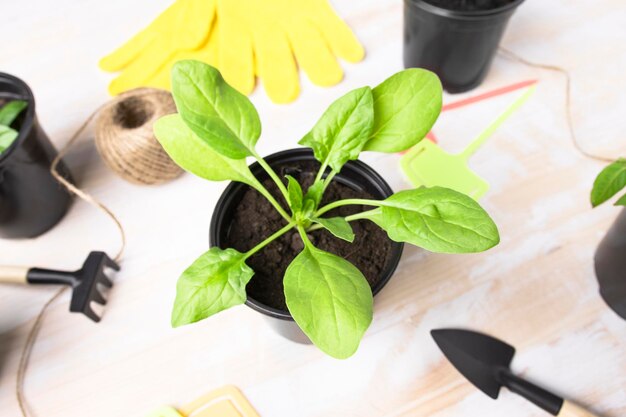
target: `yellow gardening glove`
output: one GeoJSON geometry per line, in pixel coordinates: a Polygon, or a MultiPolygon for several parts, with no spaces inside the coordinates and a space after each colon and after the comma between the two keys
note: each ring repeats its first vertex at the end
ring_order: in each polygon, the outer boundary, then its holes
{"type": "Polygon", "coordinates": [[[110,94],[116,95],[133,88],[144,86],[149,86],[165,88],[169,87],[169,74],[164,78],[168,79],[163,82],[163,74],[168,73],[172,63],[176,60],[188,58],[205,60],[205,56],[217,55],[215,51],[216,39],[211,40],[210,34],[215,22],[215,0],[177,0],[146,28],[121,47],[101,60],[99,64],[102,69],[109,72],[115,72],[122,71],[120,75],[112,81],[109,87],[110,94]],[[193,50],[195,55],[189,54],[193,50]]]}
{"type": "Polygon", "coordinates": [[[101,69],[112,72],[122,71],[111,83],[108,90],[114,95],[138,87],[146,86],[170,89],[169,73],[174,62],[183,59],[196,59],[218,67],[229,83],[243,93],[248,94],[255,88],[255,74],[260,77],[270,98],[280,104],[292,101],[299,95],[299,65],[316,85],[332,86],[342,80],[343,72],[335,57],[340,57],[350,62],[360,61],[364,55],[364,50],[350,29],[336,14],[327,0],[178,0],[151,24],[119,49],[100,61],[101,69]]]}
{"type": "Polygon", "coordinates": [[[343,72],[335,57],[339,57],[351,62],[357,62],[363,59],[365,51],[350,29],[337,15],[327,0],[217,0],[217,13],[219,21],[219,68],[226,81],[245,94],[249,94],[255,87],[255,72],[260,77],[269,96],[274,102],[283,103],[293,101],[299,94],[298,66],[303,69],[313,83],[322,86],[331,86],[342,80],[343,72]]]}

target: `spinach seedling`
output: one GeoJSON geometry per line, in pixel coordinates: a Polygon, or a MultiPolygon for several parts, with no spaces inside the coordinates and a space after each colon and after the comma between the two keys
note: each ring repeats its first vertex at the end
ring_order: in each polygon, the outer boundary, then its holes
{"type": "Polygon", "coordinates": [[[358,158],[362,151],[395,153],[408,149],[424,138],[435,122],[441,110],[442,88],[439,80],[431,71],[411,69],[397,73],[375,88],[363,87],[350,92],[332,103],[312,129],[299,143],[312,149],[321,166],[313,184],[305,191],[293,177],[280,178],[256,151],[255,146],[261,134],[261,124],[256,110],[249,100],[226,83],[217,69],[197,61],[180,61],[174,65],[172,73],[172,91],[179,113],[161,118],[154,126],[156,137],[173,160],[187,171],[210,181],[230,180],[245,183],[266,197],[285,220],[286,225],[245,253],[214,247],[199,257],[179,278],[172,316],[173,327],[196,322],[246,301],[246,286],[255,273],[245,261],[278,237],[295,228],[303,241],[303,248],[288,267],[283,279],[286,304],[295,321],[317,347],[334,358],[347,358],[354,353],[372,320],[373,298],[370,286],[360,271],[347,260],[315,247],[307,235],[309,231],[324,228],[337,237],[352,242],[354,235],[350,222],[360,219],[372,221],[385,230],[392,240],[412,243],[434,252],[463,253],[485,251],[500,242],[497,227],[486,212],[472,199],[453,190],[437,187],[401,191],[384,200],[351,199],[335,201],[320,208],[320,201],[329,184],[347,162],[358,158]],[[276,184],[289,207],[288,213],[252,174],[246,161],[248,157],[254,158],[276,184]],[[346,205],[365,205],[372,209],[343,218],[325,216],[331,209],[346,205]]]}
{"type": "MultiPolygon", "coordinates": [[[[606,167],[602,170],[595,180],[591,194],[591,203],[593,207],[597,207],[610,199],[626,187],[626,159],[620,157],[619,159],[606,167]]],[[[615,202],[615,206],[626,206],[626,195],[624,195],[615,202]]]]}
{"type": "Polygon", "coordinates": [[[11,128],[10,126],[19,115],[27,106],[27,102],[22,100],[13,100],[0,108],[0,153],[4,152],[8,148],[9,148],[18,136],[19,132],[11,128]]]}

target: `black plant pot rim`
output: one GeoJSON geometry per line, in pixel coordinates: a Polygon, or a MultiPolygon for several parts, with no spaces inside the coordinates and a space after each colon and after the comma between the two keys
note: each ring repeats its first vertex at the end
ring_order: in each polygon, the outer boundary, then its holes
{"type": "MultiPolygon", "coordinates": [[[[20,89],[23,90],[19,99],[25,99],[28,103],[24,120],[19,130],[19,135],[13,142],[4,152],[0,153],[0,164],[10,157],[10,154],[21,145],[21,143],[25,141],[34,124],[35,112],[35,103],[34,96],[29,86],[22,80],[10,74],[0,72],[0,80],[6,80],[15,85],[20,89]]],[[[7,91],[0,90],[0,94],[7,91]]]]}
{"type": "MultiPolygon", "coordinates": [[[[215,207],[210,225],[209,242],[211,247],[216,246],[219,239],[218,234],[218,224],[221,220],[222,216],[220,209],[230,202],[231,196],[239,187],[248,187],[247,185],[235,182],[231,182],[223,192],[215,207]]],[[[398,267],[405,243],[392,241],[391,257],[382,274],[382,278],[372,289],[373,296],[379,293],[388,282],[398,267]]],[[[392,195],[393,191],[386,181],[373,169],[369,165],[357,160],[355,161],[350,161],[344,166],[354,168],[362,172],[364,177],[381,188],[386,195],[392,195]]],[[[313,154],[311,150],[307,148],[295,148],[271,154],[263,159],[271,166],[275,163],[282,162],[287,157],[297,158],[295,160],[309,160],[314,161],[313,154]]],[[[254,310],[263,314],[277,319],[289,321],[295,321],[289,312],[273,308],[262,303],[248,296],[245,304],[254,310]]],[[[249,166],[252,172],[263,170],[257,161],[249,166]]],[[[335,180],[340,178],[342,174],[338,174],[335,178],[335,180]]]]}
{"type": "Polygon", "coordinates": [[[467,11],[453,10],[440,7],[434,5],[426,2],[425,0],[405,0],[405,4],[412,5],[430,13],[449,18],[461,20],[478,20],[505,13],[518,7],[524,0],[516,0],[506,5],[497,8],[485,10],[477,10],[467,11]]]}

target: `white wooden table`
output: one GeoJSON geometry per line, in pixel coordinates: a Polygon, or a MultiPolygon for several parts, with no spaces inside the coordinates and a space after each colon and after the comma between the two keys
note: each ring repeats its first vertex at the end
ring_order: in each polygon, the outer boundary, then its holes
{"type": "MultiPolygon", "coordinates": [[[[527,68],[498,57],[486,83],[476,93],[533,77],[541,80],[535,97],[472,159],[472,166],[493,184],[483,203],[500,227],[503,242],[489,253],[467,256],[442,256],[407,247],[397,273],[377,299],[375,319],[357,354],[346,362],[330,359],[312,347],[295,345],[274,334],[259,315],[242,306],[193,326],[172,330],[168,323],[178,273],[207,247],[208,225],[212,209],[225,184],[210,183],[188,176],[159,187],[138,187],[121,181],[101,163],[89,135],[68,160],[81,185],[117,212],[127,230],[129,243],[122,271],[118,276],[102,323],[95,325],[80,315],[68,314],[68,295],[53,305],[34,350],[25,390],[36,416],[142,416],[160,404],[182,405],[215,388],[231,383],[240,387],[263,417],[520,416],[544,416],[540,410],[505,391],[496,403],[466,383],[444,359],[428,335],[429,329],[445,326],[469,327],[495,334],[519,348],[513,369],[609,417],[626,415],[626,324],[607,308],[598,297],[592,262],[594,249],[619,210],[608,205],[591,211],[587,195],[601,164],[582,157],[569,142],[563,115],[563,80],[558,74],[527,68]]],[[[129,37],[167,5],[169,0],[33,0],[5,2],[0,7],[0,68],[27,80],[36,94],[39,119],[57,146],[61,146],[89,113],[107,99],[106,86],[109,76],[97,70],[97,59],[129,37]]],[[[626,156],[626,75],[626,4],[620,0],[527,0],[513,19],[503,44],[527,58],[570,68],[574,81],[574,118],[583,146],[594,152],[626,156]]],[[[260,148],[263,154],[289,148],[310,128],[330,102],[345,91],[366,84],[374,85],[401,68],[402,8],[401,0],[332,0],[365,45],[369,56],[359,65],[346,65],[347,79],[337,87],[321,90],[304,79],[302,96],[291,106],[272,105],[260,88],[252,96],[265,126],[260,148]]],[[[91,249],[117,250],[117,234],[107,218],[83,202],[77,202],[62,223],[39,239],[20,241],[0,240],[0,262],[74,269],[91,249]]],[[[53,289],[0,287],[0,415],[17,416],[14,389],[18,357],[34,317],[53,289]]],[[[458,151],[513,98],[514,94],[443,114],[435,128],[443,148],[458,151]]],[[[395,156],[366,155],[366,159],[398,189],[405,187],[395,156]]],[[[445,96],[446,103],[461,98],[445,96]]]]}

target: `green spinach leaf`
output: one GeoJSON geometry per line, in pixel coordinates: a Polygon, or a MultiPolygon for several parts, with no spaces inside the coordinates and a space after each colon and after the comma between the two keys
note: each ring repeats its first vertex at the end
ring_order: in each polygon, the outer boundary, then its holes
{"type": "Polygon", "coordinates": [[[393,195],[381,202],[381,208],[363,213],[364,217],[374,222],[386,231],[392,240],[410,243],[434,252],[449,253],[468,253],[485,251],[499,243],[499,235],[496,225],[482,207],[471,198],[461,193],[441,187],[433,187],[402,191],[393,195]]]}
{"type": "Polygon", "coordinates": [[[253,270],[245,264],[244,254],[232,249],[221,249],[213,247],[197,259],[190,267],[186,269],[178,280],[176,297],[172,314],[172,326],[177,327],[199,321],[234,306],[245,303],[247,297],[245,287],[254,274],[253,270]]]}
{"type": "Polygon", "coordinates": [[[316,218],[312,219],[314,223],[318,223],[330,232],[330,233],[339,238],[347,241],[351,243],[354,241],[355,235],[351,226],[348,221],[341,217],[334,217],[332,218],[316,218]]]}
{"type": "Polygon", "coordinates": [[[615,205],[618,206],[626,206],[626,195],[624,195],[616,201],[615,205]]]}
{"type": "Polygon", "coordinates": [[[254,154],[254,147],[261,134],[261,125],[257,111],[249,99],[226,83],[217,69],[198,61],[185,60],[175,63],[172,72],[172,93],[178,109],[185,123],[203,140],[217,152],[229,158],[236,159],[241,159],[254,154]]]}
{"type": "Polygon", "coordinates": [[[8,149],[18,136],[20,134],[16,130],[4,125],[0,125],[0,153],[1,153],[8,149]]]}
{"type": "Polygon", "coordinates": [[[300,185],[295,178],[289,175],[286,176],[288,183],[288,203],[292,210],[293,214],[302,210],[303,206],[303,192],[300,185]]]}
{"type": "MultiPolygon", "coordinates": [[[[603,169],[596,179],[594,183],[591,195],[591,203],[594,208],[610,199],[620,191],[626,187],[626,159],[621,158],[603,169]]],[[[615,205],[624,205],[622,199],[615,205]]]]}
{"type": "Polygon", "coordinates": [[[308,189],[304,197],[305,203],[309,200],[312,204],[312,211],[316,210],[322,198],[324,190],[324,184],[321,180],[311,185],[308,189]]]}
{"type": "Polygon", "coordinates": [[[13,100],[3,106],[0,110],[0,125],[10,126],[19,115],[28,105],[27,101],[21,100],[13,100]]]}
{"type": "Polygon", "coordinates": [[[425,137],[431,129],[440,114],[442,105],[442,87],[438,77],[433,73],[423,69],[408,69],[392,76],[377,87],[373,89],[375,121],[372,135],[364,149],[370,151],[393,153],[409,149],[425,137]]]}
{"type": "Polygon", "coordinates": [[[324,165],[328,165],[338,173],[347,161],[357,159],[361,151],[369,139],[374,123],[374,109],[372,92],[370,87],[362,87],[348,93],[332,103],[310,132],[301,140],[298,144],[311,147],[317,160],[324,165]]]}
{"type": "Polygon", "coordinates": [[[284,279],[284,286],[286,302],[290,312],[299,326],[315,345],[330,356],[340,359],[348,358],[357,350],[359,343],[372,320],[373,308],[373,298],[370,286],[363,275],[354,265],[342,258],[314,247],[309,243],[287,268],[284,279]]]}
{"type": "Polygon", "coordinates": [[[184,122],[179,114],[172,114],[161,118],[155,123],[153,128],[156,138],[171,158],[182,168],[200,177],[213,181],[229,180],[242,182],[251,185],[256,184],[256,179],[250,171],[244,159],[230,159],[215,151],[204,141],[197,136],[184,122]]]}

